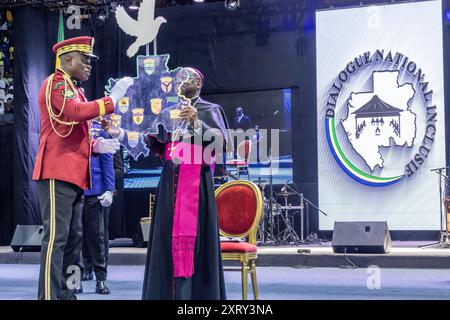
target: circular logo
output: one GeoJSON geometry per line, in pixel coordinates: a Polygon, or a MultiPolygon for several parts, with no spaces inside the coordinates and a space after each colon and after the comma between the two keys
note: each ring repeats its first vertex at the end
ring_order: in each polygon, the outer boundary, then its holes
{"type": "Polygon", "coordinates": [[[327,143],[335,160],[346,174],[355,180],[365,185],[379,187],[393,184],[413,175],[421,166],[430,153],[436,131],[436,106],[431,104],[433,92],[429,87],[424,71],[409,57],[401,53],[382,50],[377,50],[373,53],[367,52],[355,58],[341,71],[329,90],[326,103],[325,124],[327,143]],[[421,128],[426,131],[422,140],[417,138],[417,124],[424,122],[421,128]],[[413,112],[411,107],[414,101],[423,112],[419,115],[413,112]],[[336,121],[336,113],[343,115],[336,121]],[[343,130],[338,134],[339,125],[343,130]]]}

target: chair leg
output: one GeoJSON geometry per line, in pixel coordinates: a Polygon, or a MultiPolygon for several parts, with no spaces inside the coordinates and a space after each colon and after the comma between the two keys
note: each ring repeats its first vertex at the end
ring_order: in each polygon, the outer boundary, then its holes
{"type": "Polygon", "coordinates": [[[252,261],[250,265],[250,267],[251,277],[253,290],[254,300],[259,300],[259,294],[257,286],[257,285],[256,266],[254,261],[252,261]]]}
{"type": "Polygon", "coordinates": [[[241,271],[242,279],[242,296],[243,300],[247,300],[248,294],[248,271],[247,262],[242,262],[242,273],[241,271]]]}

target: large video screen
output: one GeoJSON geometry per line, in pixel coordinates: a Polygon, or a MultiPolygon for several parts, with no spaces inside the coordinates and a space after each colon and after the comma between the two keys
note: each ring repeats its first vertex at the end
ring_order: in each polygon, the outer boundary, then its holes
{"type": "MultiPolygon", "coordinates": [[[[229,125],[231,129],[236,130],[240,129],[245,130],[253,128],[256,132],[250,135],[249,140],[251,141],[254,155],[258,155],[258,158],[254,157],[251,162],[249,171],[251,180],[255,181],[264,180],[268,183],[271,176],[273,184],[282,184],[291,179],[293,175],[292,168],[292,157],[291,104],[291,89],[283,89],[279,90],[270,90],[216,94],[204,95],[205,99],[221,105],[226,114],[229,125]],[[271,134],[274,130],[278,134],[271,134]]],[[[229,156],[227,158],[236,158],[237,155],[229,156]]],[[[248,179],[248,175],[240,178],[248,179]]],[[[226,166],[229,171],[232,166],[226,166]]],[[[234,148],[236,151],[237,147],[235,144],[234,148]]]]}
{"type": "Polygon", "coordinates": [[[432,170],[445,166],[445,126],[443,60],[443,34],[441,1],[418,1],[411,3],[403,3],[316,11],[316,46],[318,133],[318,178],[320,207],[329,216],[320,216],[319,225],[320,230],[332,230],[335,221],[387,221],[390,230],[440,230],[440,199],[438,174],[432,170]]]}
{"type": "MultiPolygon", "coordinates": [[[[291,101],[291,88],[284,89],[244,92],[206,94],[202,95],[202,99],[218,104],[224,109],[230,129],[239,130],[252,133],[245,137],[245,141],[251,144],[252,156],[249,160],[248,168],[239,169],[233,164],[233,160],[242,160],[242,154],[232,151],[227,153],[226,173],[216,170],[216,183],[221,183],[237,178],[255,181],[265,184],[269,184],[272,177],[272,184],[282,184],[293,180],[292,160],[291,101]]],[[[151,154],[146,157],[141,156],[137,161],[125,155],[125,161],[128,171],[125,183],[125,188],[151,188],[157,186],[162,168],[162,160],[151,154]]],[[[233,147],[236,151],[239,145],[244,142],[236,139],[233,142],[233,147]]]]}

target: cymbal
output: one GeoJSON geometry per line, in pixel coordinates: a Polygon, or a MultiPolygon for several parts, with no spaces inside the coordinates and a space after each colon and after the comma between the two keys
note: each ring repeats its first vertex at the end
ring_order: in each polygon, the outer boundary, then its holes
{"type": "Polygon", "coordinates": [[[285,192],[279,192],[275,194],[278,196],[282,196],[286,197],[288,196],[295,195],[296,193],[288,191],[283,191],[285,192]]]}

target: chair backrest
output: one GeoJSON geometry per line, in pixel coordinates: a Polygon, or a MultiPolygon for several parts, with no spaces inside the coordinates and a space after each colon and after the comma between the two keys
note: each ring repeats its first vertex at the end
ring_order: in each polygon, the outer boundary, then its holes
{"type": "Polygon", "coordinates": [[[263,199],[260,189],[252,182],[241,180],[237,180],[228,182],[219,187],[215,192],[218,213],[220,234],[227,237],[235,237],[240,238],[247,237],[250,243],[256,244],[256,238],[257,230],[261,216],[263,207],[263,199]]]}
{"type": "Polygon", "coordinates": [[[248,161],[249,156],[251,151],[252,141],[250,140],[245,140],[240,143],[237,148],[237,154],[238,158],[248,161]]]}

